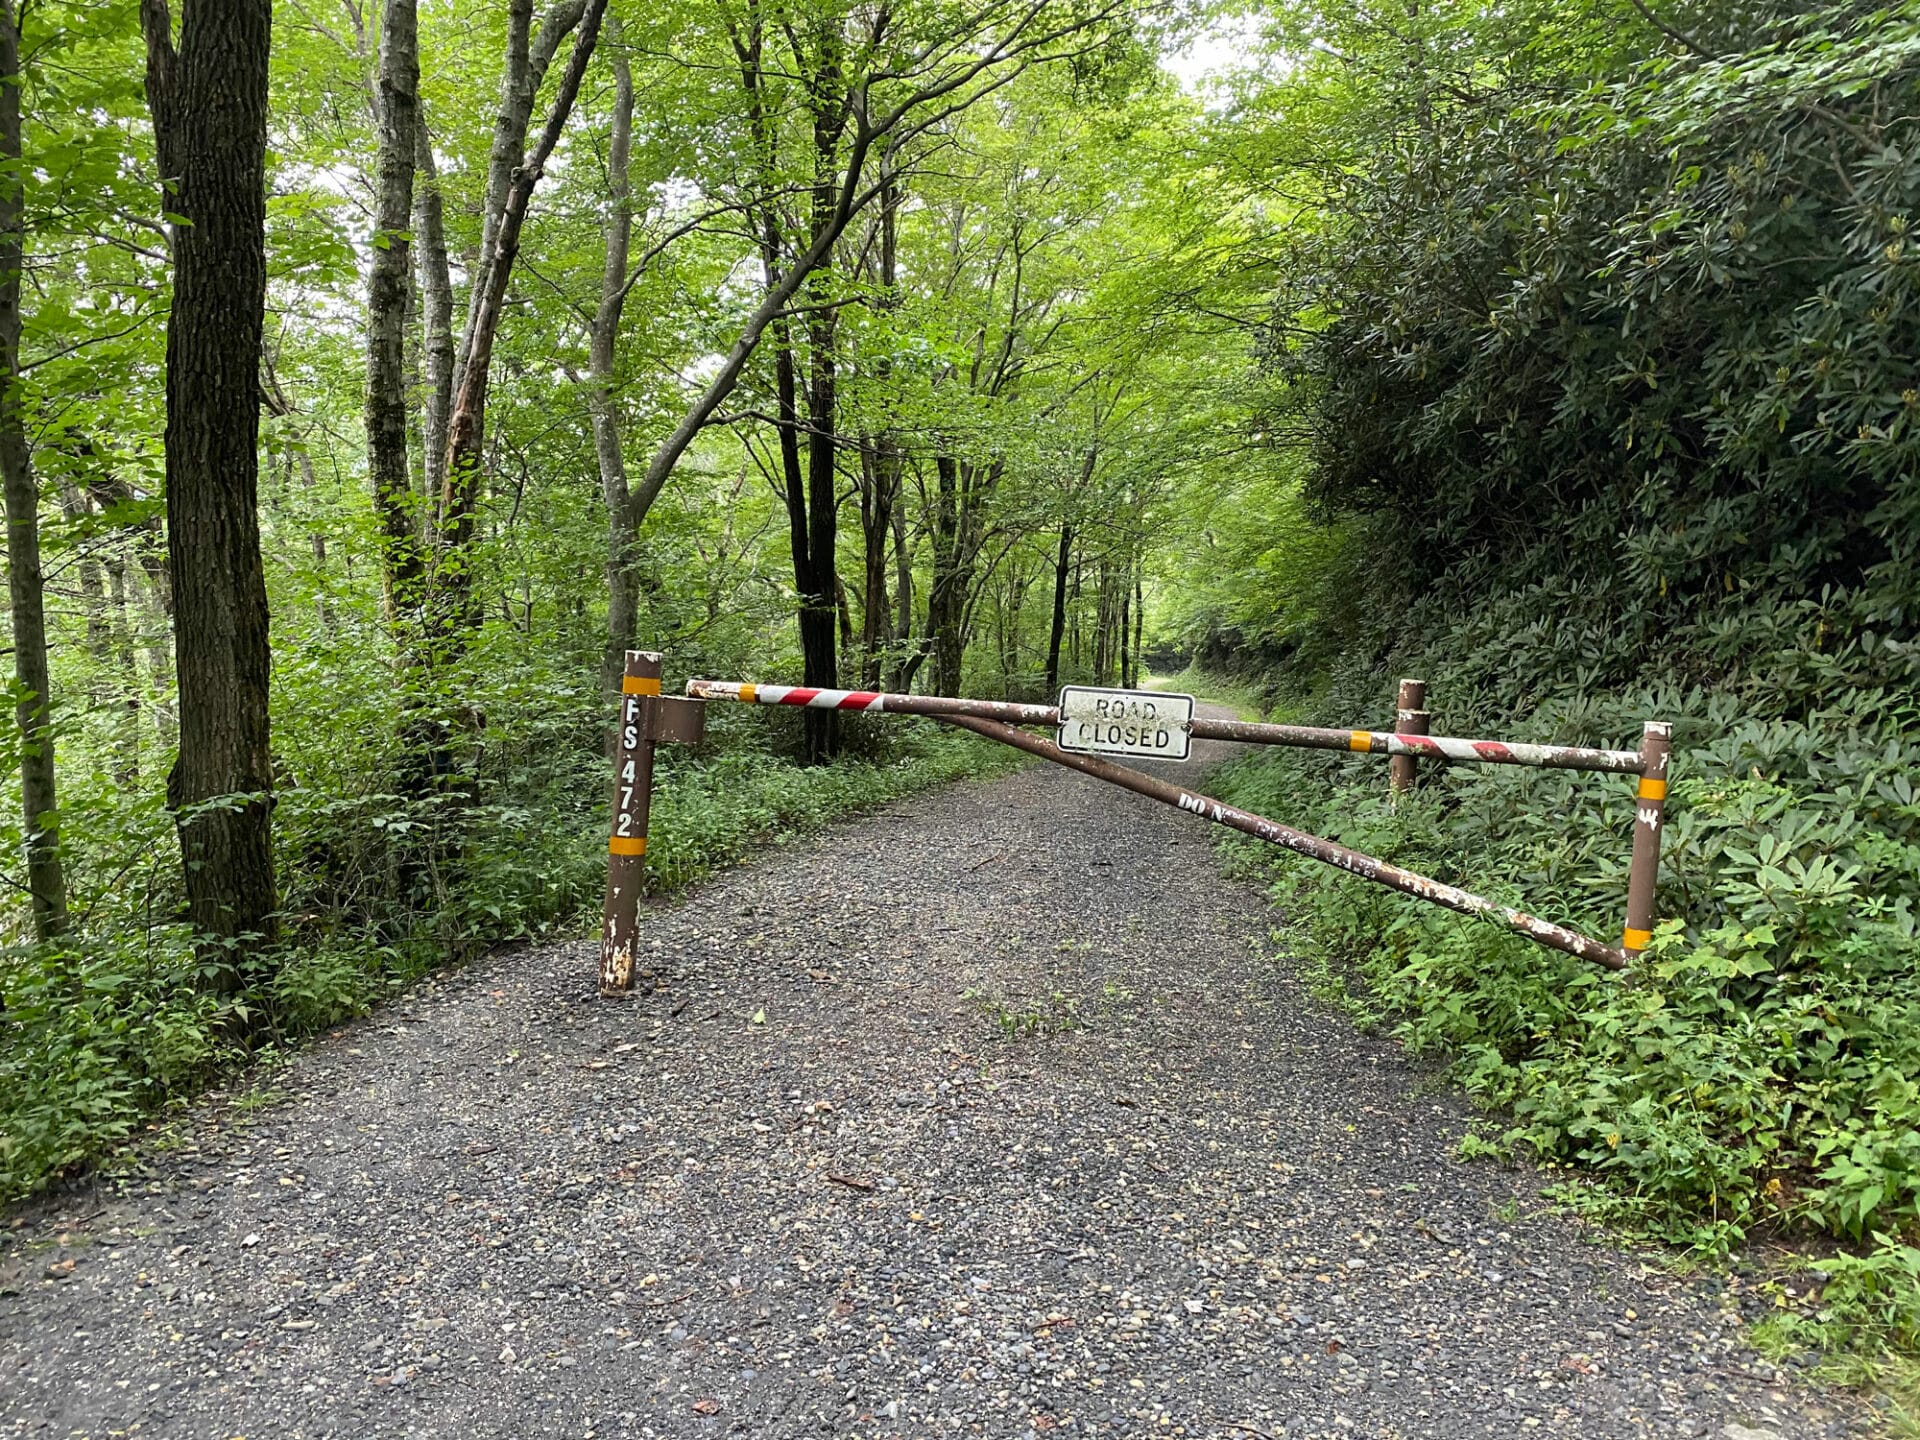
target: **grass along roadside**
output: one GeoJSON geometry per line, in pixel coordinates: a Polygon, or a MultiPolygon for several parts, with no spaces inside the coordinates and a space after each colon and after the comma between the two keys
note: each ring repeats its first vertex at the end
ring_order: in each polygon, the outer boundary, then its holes
{"type": "Polygon", "coordinates": [[[1257,722],[1271,718],[1254,688],[1224,677],[1211,675],[1191,667],[1170,675],[1149,674],[1143,682],[1144,688],[1192,694],[1201,702],[1215,704],[1230,709],[1237,720],[1257,722]]]}

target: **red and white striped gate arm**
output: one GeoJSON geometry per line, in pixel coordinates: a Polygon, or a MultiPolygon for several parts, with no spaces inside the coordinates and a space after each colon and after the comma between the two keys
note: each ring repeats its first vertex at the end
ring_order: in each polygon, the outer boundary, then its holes
{"type": "MultiPolygon", "coordinates": [[[[1383,732],[1233,721],[1194,716],[1186,727],[1192,737],[1456,761],[1634,773],[1640,776],[1624,942],[1618,949],[1500,903],[1411,872],[1093,755],[1072,753],[1013,727],[1058,725],[1061,712],[1054,706],[845,689],[691,679],[685,693],[695,699],[861,712],[933,716],[1398,890],[1460,912],[1485,916],[1548,947],[1619,969],[1650,943],[1654,924],[1659,838],[1665,800],[1670,726],[1648,723],[1639,752],[1433,736],[1409,730],[1383,732]]],[[[619,960],[614,890],[611,875],[608,904],[610,957],[619,960]]],[[[659,738],[698,739],[698,722],[663,728],[659,738]]],[[[661,657],[629,652],[629,666],[645,661],[642,676],[658,676],[661,657]]],[[[617,973],[602,989],[613,994],[632,982],[617,973]]],[[[658,697],[658,680],[646,679],[647,695],[658,697]]],[[[1402,722],[1423,712],[1403,706],[1402,722]]],[[[623,894],[624,913],[632,916],[631,894],[623,894]]],[[[643,729],[653,739],[652,722],[643,729]]]]}
{"type": "MultiPolygon", "coordinates": [[[[1643,761],[1640,752],[1402,733],[1236,721],[1196,716],[1189,727],[1194,738],[1348,751],[1352,753],[1432,758],[1458,762],[1639,773],[1643,761]]],[[[1021,725],[1054,726],[1061,722],[1056,706],[879,692],[694,679],[687,682],[686,694],[693,698],[852,711],[933,716],[967,715],[1021,725]]]]}
{"type": "Polygon", "coordinates": [[[1058,712],[1053,706],[935,696],[691,679],[684,689],[689,698],[860,712],[934,716],[959,714],[999,720],[1007,723],[1050,726],[1058,724],[1058,712]]]}
{"type": "Polygon", "coordinates": [[[691,698],[733,700],[751,704],[800,706],[810,708],[880,712],[885,710],[885,695],[881,693],[808,687],[701,680],[692,680],[685,689],[691,698]]]}

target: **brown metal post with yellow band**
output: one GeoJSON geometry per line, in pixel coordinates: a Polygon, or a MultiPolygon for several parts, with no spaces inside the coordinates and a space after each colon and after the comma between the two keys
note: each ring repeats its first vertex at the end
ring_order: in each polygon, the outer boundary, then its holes
{"type": "Polygon", "coordinates": [[[1625,926],[1621,949],[1633,957],[1649,946],[1654,925],[1661,836],[1667,794],[1671,725],[1663,722],[1648,722],[1644,727],[1641,771],[1637,787],[1625,926]]]}
{"type": "Polygon", "coordinates": [[[664,657],[653,652],[627,651],[623,681],[615,759],[615,789],[606,896],[600,987],[602,994],[619,994],[632,988],[639,898],[643,886],[649,821],[654,745],[650,722],[650,706],[660,695],[664,657]]]}
{"type": "Polygon", "coordinates": [[[633,988],[639,900],[645,884],[654,748],[657,743],[697,743],[704,735],[704,702],[661,696],[662,654],[634,650],[626,653],[615,758],[615,787],[605,906],[600,988],[602,995],[617,996],[633,988]]]}

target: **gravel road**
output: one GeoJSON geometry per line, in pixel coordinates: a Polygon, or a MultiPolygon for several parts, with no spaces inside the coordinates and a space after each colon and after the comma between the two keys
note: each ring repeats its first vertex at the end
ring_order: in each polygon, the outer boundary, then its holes
{"type": "Polygon", "coordinates": [[[210,1106],[140,1194],[74,1196],[15,1223],[0,1250],[0,1435],[237,1437],[1166,1436],[1250,1437],[1685,1436],[1765,1440],[1851,1434],[1844,1407],[1758,1362],[1710,1282],[1678,1280],[1545,1211],[1536,1174],[1453,1158],[1466,1111],[1396,1051],[1309,998],[1271,951],[1264,899],[1221,876],[1204,825],[1077,776],[1039,767],[991,784],[951,787],[783,849],[646,920],[655,990],[624,1004],[595,998],[596,949],[580,944],[504,954],[419,988],[400,1006],[321,1042],[275,1080],[286,1098],[245,1117],[210,1106]]]}

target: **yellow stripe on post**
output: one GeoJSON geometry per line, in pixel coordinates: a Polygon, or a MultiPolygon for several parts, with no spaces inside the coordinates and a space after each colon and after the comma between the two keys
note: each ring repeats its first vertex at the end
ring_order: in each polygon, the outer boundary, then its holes
{"type": "Polygon", "coordinates": [[[623,677],[622,693],[629,695],[656,696],[661,694],[661,680],[656,677],[638,677],[629,675],[623,677]]]}
{"type": "Polygon", "coordinates": [[[1668,785],[1666,780],[1648,777],[1644,777],[1639,781],[1638,798],[1646,800],[1665,800],[1667,793],[1668,785]]]}
{"type": "Polygon", "coordinates": [[[751,683],[743,683],[738,689],[738,697],[741,702],[751,704],[756,702],[757,694],[757,687],[751,683]]]}
{"type": "Polygon", "coordinates": [[[1649,931],[1641,929],[1626,928],[1623,935],[1623,949],[1636,953],[1647,948],[1652,937],[1649,931]]]}
{"type": "Polygon", "coordinates": [[[647,851],[647,837],[625,837],[615,836],[610,838],[608,848],[610,854],[618,856],[643,856],[647,851]]]}
{"type": "Polygon", "coordinates": [[[1370,731],[1355,730],[1350,733],[1350,750],[1354,752],[1370,752],[1372,748],[1372,736],[1370,731]]]}

